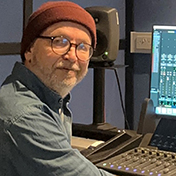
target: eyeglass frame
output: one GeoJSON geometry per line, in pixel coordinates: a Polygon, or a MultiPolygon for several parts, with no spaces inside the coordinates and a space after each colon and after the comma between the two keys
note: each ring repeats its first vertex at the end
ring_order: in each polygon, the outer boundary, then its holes
{"type": "Polygon", "coordinates": [[[46,39],[50,39],[51,41],[51,48],[54,53],[58,55],[59,55],[53,48],[53,41],[56,40],[54,39],[58,37],[66,39],[69,43],[69,46],[65,53],[61,54],[62,56],[68,53],[70,50],[73,44],[75,47],[75,53],[78,59],[79,60],[83,62],[89,61],[93,54],[94,50],[93,46],[90,44],[82,42],[78,44],[70,42],[70,40],[63,36],[46,36],[40,35],[36,38],[46,39]],[[91,49],[88,49],[92,51],[91,55],[90,53],[88,59],[85,60],[84,58],[84,60],[79,58],[77,52],[78,45],[79,47],[81,44],[85,44],[91,47],[89,48],[91,49]]]}

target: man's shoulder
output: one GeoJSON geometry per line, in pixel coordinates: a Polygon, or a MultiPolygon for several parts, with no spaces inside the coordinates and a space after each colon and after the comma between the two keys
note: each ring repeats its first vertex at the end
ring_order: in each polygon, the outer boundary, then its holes
{"type": "Polygon", "coordinates": [[[19,82],[17,81],[15,82],[9,83],[2,86],[0,90],[0,119],[4,118],[2,119],[9,121],[13,121],[29,111],[31,111],[31,107],[35,104],[38,104],[39,107],[41,103],[37,96],[31,91],[29,90],[23,85],[19,82]]]}
{"type": "Polygon", "coordinates": [[[29,101],[34,101],[38,100],[39,101],[38,97],[30,90],[28,88],[18,81],[14,81],[16,82],[13,82],[3,85],[0,90],[0,100],[1,104],[2,102],[6,104],[7,106],[8,102],[10,105],[19,106],[19,105],[22,106],[26,104],[26,103],[28,104],[31,102],[29,101]]]}

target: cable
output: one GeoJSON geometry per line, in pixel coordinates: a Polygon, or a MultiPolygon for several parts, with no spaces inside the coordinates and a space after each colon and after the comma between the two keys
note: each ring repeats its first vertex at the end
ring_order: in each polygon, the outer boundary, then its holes
{"type": "Polygon", "coordinates": [[[124,115],[125,125],[127,128],[128,129],[130,129],[129,122],[128,122],[126,113],[125,108],[123,102],[122,93],[120,85],[120,83],[117,71],[114,67],[113,69],[115,73],[118,87],[119,91],[120,99],[122,110],[124,115]]]}

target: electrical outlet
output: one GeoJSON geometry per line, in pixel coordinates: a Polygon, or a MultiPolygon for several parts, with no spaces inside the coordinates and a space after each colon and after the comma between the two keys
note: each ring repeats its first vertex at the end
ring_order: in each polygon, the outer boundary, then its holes
{"type": "Polygon", "coordinates": [[[150,53],[151,51],[152,34],[151,32],[131,32],[131,44],[130,49],[131,53],[150,53]]]}
{"type": "Polygon", "coordinates": [[[150,50],[151,48],[151,38],[147,36],[143,35],[145,36],[137,36],[136,41],[136,49],[145,49],[150,50]]]}

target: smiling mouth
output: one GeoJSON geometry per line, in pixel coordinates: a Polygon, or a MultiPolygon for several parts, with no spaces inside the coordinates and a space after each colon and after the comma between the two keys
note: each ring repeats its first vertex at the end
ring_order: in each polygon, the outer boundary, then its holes
{"type": "Polygon", "coordinates": [[[57,68],[60,70],[64,72],[66,73],[64,74],[74,74],[78,71],[77,70],[69,68],[61,67],[63,68],[57,68]]]}
{"type": "Polygon", "coordinates": [[[64,68],[59,68],[59,69],[67,71],[76,71],[70,68],[68,68],[62,67],[64,68]]]}
{"type": "Polygon", "coordinates": [[[58,69],[68,71],[72,71],[75,72],[80,70],[72,68],[62,67],[58,67],[58,69]]]}

